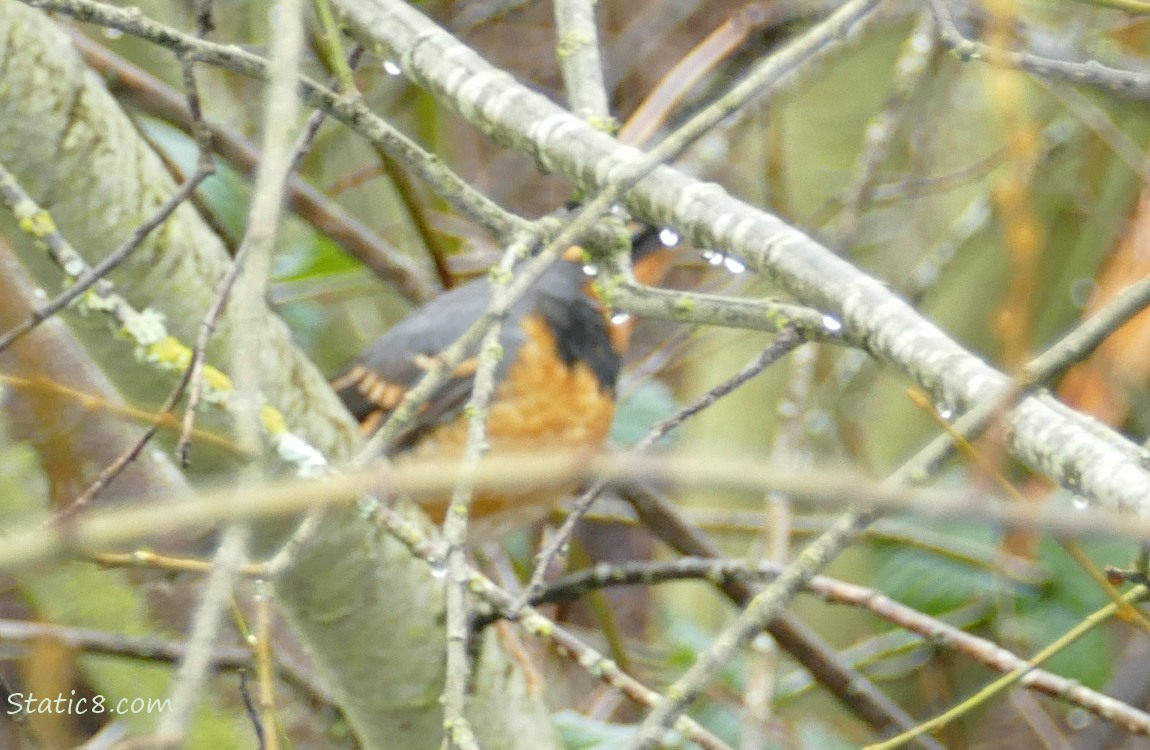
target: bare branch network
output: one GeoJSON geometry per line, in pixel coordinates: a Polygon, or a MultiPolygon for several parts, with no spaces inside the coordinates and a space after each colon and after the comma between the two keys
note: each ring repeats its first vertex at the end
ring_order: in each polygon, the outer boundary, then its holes
{"type": "MultiPolygon", "coordinates": [[[[1099,533],[1139,543],[1150,537],[1150,466],[1145,447],[1053,395],[1061,377],[1090,358],[1150,304],[1149,268],[1067,332],[1040,336],[1028,306],[1037,283],[1036,177],[1072,138],[1058,117],[1042,126],[1017,96],[1031,74],[1142,182],[1141,140],[1065,82],[1142,102],[1150,91],[1142,57],[1105,65],[1084,45],[1058,58],[1042,26],[1014,7],[961,18],[942,0],[918,10],[879,0],[851,0],[819,11],[791,3],[737,5],[632,107],[643,119],[619,128],[611,40],[628,38],[617,17],[587,0],[554,1],[556,73],[569,107],[560,106],[402,0],[317,0],[312,17],[298,0],[278,3],[267,20],[267,57],[239,45],[209,0],[178,22],[89,0],[0,0],[0,195],[12,218],[0,221],[0,394],[7,400],[0,440],[39,455],[40,476],[16,454],[0,461],[7,533],[0,560],[20,594],[21,616],[0,620],[0,639],[20,646],[19,669],[0,671],[7,695],[51,688],[125,694],[120,674],[70,651],[173,666],[130,689],[167,699],[170,710],[150,723],[111,721],[84,728],[33,716],[0,732],[0,744],[105,742],[117,747],[241,746],[254,730],[261,747],[323,747],[328,708],[349,725],[359,747],[560,747],[538,666],[548,648],[569,660],[564,687],[602,731],[611,715],[630,725],[610,746],[644,750],[684,739],[704,748],[768,747],[784,726],[776,645],[861,723],[878,747],[943,747],[958,720],[997,706],[996,697],[1018,684],[1134,734],[1150,735],[1145,707],[1080,684],[1045,662],[1117,616],[1146,638],[1146,555],[1110,579],[1140,584],[1121,595],[1095,573],[1100,604],[1039,644],[999,644],[871,587],[820,575],[889,513],[978,522],[1065,539],[1099,533]],[[634,315],[693,329],[713,327],[774,334],[743,367],[646,428],[632,450],[611,455],[488,454],[493,408],[505,376],[503,333],[524,300],[575,244],[598,266],[596,293],[613,325],[634,315]],[[274,309],[275,254],[299,237],[296,218],[332,240],[408,301],[424,302],[455,282],[447,226],[503,252],[488,274],[489,302],[458,338],[419,362],[422,377],[397,396],[380,428],[366,440],[274,309]],[[871,118],[831,222],[804,224],[778,189],[771,212],[704,178],[707,140],[771,115],[842,56],[896,34],[902,42],[879,113],[871,118]],[[896,700],[865,667],[789,607],[803,592],[877,616],[924,651],[946,648],[1001,675],[955,707],[896,700]],[[811,470],[815,442],[804,423],[832,393],[844,403],[867,377],[866,357],[907,381],[941,427],[882,482],[857,450],[857,470],[811,470]],[[1008,283],[999,334],[1008,353],[1043,352],[996,368],[916,306],[995,214],[1003,229],[1008,283]],[[922,157],[922,117],[933,88],[977,69],[991,82],[984,111],[1002,116],[1002,147],[948,178],[880,184],[899,150],[922,157]],[[702,580],[737,608],[685,664],[643,669],[631,652],[649,634],[640,626],[621,634],[603,590],[702,580]],[[898,199],[967,188],[986,179],[950,233],[932,247],[915,247],[917,266],[901,292],[840,251],[863,246],[898,199]],[[767,459],[654,452],[659,440],[742,395],[764,371],[785,383],[767,459]],[[506,558],[476,555],[476,510],[491,493],[557,492],[586,485],[567,518],[517,581],[506,558]],[[652,288],[634,279],[627,221],[665,229],[730,268],[747,266],[772,285],[770,294],[652,288]],[[349,143],[379,163],[430,261],[402,252],[351,193],[346,206],[310,181],[309,156],[349,143]],[[683,557],[672,562],[603,564],[555,581],[586,514],[603,492],[626,500],[628,517],[683,557]],[[470,157],[446,158],[396,126],[394,94],[365,91],[364,58],[393,67],[472,139],[470,157]],[[745,560],[662,493],[746,492],[762,499],[773,526],[745,560]],[[452,382],[474,385],[460,403],[468,434],[459,461],[383,459],[452,382]],[[575,206],[529,220],[531,203],[492,188],[476,153],[494,163],[518,153],[575,189],[575,206]],[[143,40],[177,64],[182,93],[73,27],[72,20],[143,40]],[[231,238],[206,193],[222,163],[254,178],[241,228],[231,238]],[[258,148],[212,114],[247,83],[220,70],[262,82],[258,148]],[[1088,510],[1022,501],[1001,451],[1071,492],[1088,510]],[[92,592],[124,592],[117,610],[81,617],[49,578],[75,574],[92,592]],[[124,105],[188,131],[196,163],[188,175],[162,147],[168,135],[130,118],[124,105]],[[838,512],[797,555],[789,551],[802,511],[814,505],[838,512]],[[551,603],[578,600],[597,606],[605,638],[591,637],[551,603]],[[956,454],[973,463],[967,484],[928,488],[956,454]],[[707,723],[711,708],[738,705],[741,734],[707,723]],[[224,670],[252,671],[255,685],[218,692],[224,670]],[[751,666],[736,699],[724,694],[734,664],[751,666]],[[438,531],[419,504],[450,496],[438,531]],[[163,431],[175,431],[175,462],[155,446],[163,431]],[[36,437],[75,427],[67,449],[36,437]],[[207,562],[197,535],[219,528],[207,562]],[[835,386],[822,385],[828,357],[836,358],[835,386]],[[227,704],[227,720],[200,716],[227,704]],[[119,102],[86,66],[107,76],[119,102]],[[174,575],[166,601],[156,584],[174,575]]],[[[965,557],[924,542],[933,557],[975,560],[1021,601],[1031,580],[1059,583],[1038,561],[982,541],[965,557]]],[[[716,13],[690,2],[647,19],[668,34],[687,18],[716,13]]],[[[515,22],[515,7],[500,21],[458,13],[459,29],[515,22]]],[[[1064,554],[1091,570],[1089,555],[1067,540],[1064,554]]],[[[1087,7],[1082,17],[1102,25],[1107,11],[1087,7]]]]}

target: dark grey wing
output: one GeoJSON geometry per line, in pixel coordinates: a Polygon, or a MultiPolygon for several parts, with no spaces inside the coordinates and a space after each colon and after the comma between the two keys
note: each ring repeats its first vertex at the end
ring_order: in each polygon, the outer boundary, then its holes
{"type": "MultiPolygon", "coordinates": [[[[407,390],[416,385],[433,363],[432,359],[455,341],[486,311],[491,299],[491,286],[485,277],[448,292],[415,311],[371,344],[356,362],[333,379],[333,385],[354,416],[371,431],[397,407],[407,390]]],[[[617,355],[610,362],[603,351],[584,351],[584,340],[605,347],[609,339],[598,304],[585,293],[586,280],[581,264],[559,261],[541,276],[537,282],[510,310],[500,335],[503,354],[496,371],[496,381],[501,383],[528,335],[520,323],[529,315],[541,315],[554,332],[562,355],[569,366],[577,360],[587,360],[610,391],[618,368],[617,355]]],[[[402,451],[414,443],[426,429],[451,421],[459,414],[472,390],[477,346],[453,375],[433,393],[422,411],[391,448],[392,452],[402,451]]]]}
{"type": "MultiPolygon", "coordinates": [[[[486,279],[480,279],[450,291],[415,311],[373,342],[353,364],[333,378],[333,385],[351,413],[371,428],[378,426],[396,407],[408,389],[418,383],[433,363],[433,358],[457,339],[474,323],[489,305],[491,294],[490,286],[486,279]]],[[[453,419],[464,405],[472,389],[475,351],[471,351],[456,373],[435,391],[394,449],[401,450],[426,429],[453,419]]],[[[509,326],[504,335],[505,351],[518,346],[522,338],[517,326],[509,326]]]]}

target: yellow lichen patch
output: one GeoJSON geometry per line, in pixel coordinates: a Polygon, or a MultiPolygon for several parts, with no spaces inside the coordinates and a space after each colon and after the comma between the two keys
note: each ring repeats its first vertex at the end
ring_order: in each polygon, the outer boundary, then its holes
{"type": "Polygon", "coordinates": [[[147,350],[149,358],[153,361],[175,368],[186,368],[191,361],[192,350],[185,345],[174,336],[168,336],[148,346],[147,350]]]}
{"type": "Polygon", "coordinates": [[[266,431],[272,435],[279,435],[289,432],[284,415],[276,408],[265,404],[260,411],[261,420],[266,431]]]}
{"type": "Polygon", "coordinates": [[[51,214],[41,209],[22,214],[20,224],[21,230],[37,238],[42,239],[57,232],[58,231],[51,214]]]}
{"type": "Polygon", "coordinates": [[[206,383],[213,389],[217,391],[231,391],[234,387],[229,377],[223,372],[211,365],[204,365],[203,372],[203,376],[206,383]]]}

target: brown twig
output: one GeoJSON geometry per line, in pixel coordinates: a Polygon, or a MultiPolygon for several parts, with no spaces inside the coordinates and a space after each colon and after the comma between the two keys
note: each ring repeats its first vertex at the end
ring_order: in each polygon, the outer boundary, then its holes
{"type": "MultiPolygon", "coordinates": [[[[298,176],[292,176],[287,184],[288,206],[306,221],[333,240],[382,279],[394,285],[405,297],[414,302],[429,300],[436,292],[435,285],[417,264],[317,189],[298,176]]],[[[194,122],[182,97],[156,77],[120,57],[83,35],[75,33],[74,42],[88,64],[103,76],[111,89],[145,112],[189,132],[194,122]]],[[[256,145],[231,128],[206,120],[215,152],[245,173],[254,174],[262,157],[256,145]]]]}
{"type": "MultiPolygon", "coordinates": [[[[591,591],[613,586],[650,585],[682,580],[719,581],[722,585],[741,584],[751,580],[770,580],[779,575],[786,566],[775,562],[681,558],[675,561],[602,565],[570,575],[551,584],[532,600],[533,605],[570,601],[591,591]]],[[[920,636],[929,643],[961,653],[998,672],[1008,673],[1028,665],[1027,660],[1004,649],[994,641],[976,636],[913,608],[892,600],[880,591],[820,575],[807,582],[805,590],[827,602],[864,609],[897,626],[920,636]]],[[[1022,682],[1027,688],[1064,701],[1138,734],[1150,733],[1150,714],[1048,671],[1034,668],[1022,682]]]]}
{"type": "MultiPolygon", "coordinates": [[[[805,341],[804,335],[792,328],[784,330],[771,344],[735,375],[706,392],[692,403],[654,425],[644,437],[629,451],[629,455],[637,455],[648,449],[664,436],[676,429],[689,419],[708,408],[720,399],[755,377],[805,341]]],[[[607,485],[606,480],[600,480],[583,492],[575,502],[567,518],[536,558],[534,569],[529,582],[520,597],[525,604],[543,585],[546,573],[552,561],[568,543],[575,524],[588,510],[607,485]]]]}
{"type": "MultiPolygon", "coordinates": [[[[653,706],[658,698],[658,694],[621,670],[616,663],[607,658],[562,627],[530,607],[516,609],[517,597],[501,588],[481,573],[470,569],[470,592],[507,614],[514,613],[514,621],[530,634],[553,643],[560,654],[566,656],[596,678],[618,690],[632,700],[644,706],[653,706]]],[[[428,539],[421,531],[390,508],[380,507],[375,519],[414,555],[437,569],[444,565],[441,545],[428,539]]],[[[685,716],[674,727],[686,737],[707,750],[732,750],[727,744],[694,721],[685,716]]]]}
{"type": "Polygon", "coordinates": [[[640,147],[648,143],[666,121],[671,113],[682,101],[690,90],[727,59],[754,34],[765,28],[775,26],[790,15],[791,9],[779,7],[775,3],[756,2],[748,4],[736,11],[701,42],[680,59],[647,95],[619,131],[618,137],[621,142],[640,147]]]}

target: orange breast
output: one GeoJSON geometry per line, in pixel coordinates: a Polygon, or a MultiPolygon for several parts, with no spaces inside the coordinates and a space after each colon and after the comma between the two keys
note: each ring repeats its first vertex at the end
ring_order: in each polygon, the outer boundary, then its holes
{"type": "MultiPolygon", "coordinates": [[[[528,335],[503,381],[499,385],[489,411],[487,429],[491,452],[564,451],[595,452],[603,446],[610,431],[615,409],[613,394],[602,389],[594,373],[581,361],[569,367],[559,356],[553,333],[543,319],[531,316],[520,323],[528,335]]],[[[563,500],[566,493],[525,491],[515,493],[479,494],[473,499],[472,515],[498,527],[524,525],[542,517],[563,500]]],[[[407,455],[418,457],[462,456],[471,418],[463,416],[453,422],[433,430],[407,455]]],[[[441,521],[449,498],[445,497],[423,502],[433,520],[441,521]]]]}

